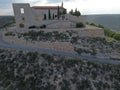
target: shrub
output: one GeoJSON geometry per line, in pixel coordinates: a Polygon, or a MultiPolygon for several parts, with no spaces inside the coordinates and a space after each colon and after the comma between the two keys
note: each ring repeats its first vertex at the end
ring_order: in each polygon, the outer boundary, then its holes
{"type": "Polygon", "coordinates": [[[15,33],[11,32],[7,32],[6,34],[5,32],[5,36],[15,36],[15,33]]]}
{"type": "Polygon", "coordinates": [[[34,24],[33,26],[29,26],[29,29],[37,28],[34,24]]]}
{"type": "Polygon", "coordinates": [[[105,35],[109,37],[113,37],[115,33],[116,32],[114,32],[110,30],[105,28],[104,31],[105,35]]]}
{"type": "Polygon", "coordinates": [[[103,28],[104,30],[104,26],[100,24],[98,26],[99,28],[103,28]]]}
{"type": "Polygon", "coordinates": [[[68,67],[74,66],[75,64],[82,63],[82,62],[79,58],[78,60],[76,59],[69,59],[65,61],[65,65],[68,67]]]}
{"type": "Polygon", "coordinates": [[[81,28],[86,26],[81,22],[78,22],[77,24],[76,22],[76,28],[81,28]]]}
{"type": "Polygon", "coordinates": [[[113,38],[117,40],[120,40],[120,33],[117,33],[113,35],[113,38]]]}
{"type": "Polygon", "coordinates": [[[33,30],[31,31],[30,31],[27,33],[26,34],[32,37],[36,37],[37,36],[37,32],[33,30]]]}
{"type": "Polygon", "coordinates": [[[41,54],[42,57],[46,60],[53,61],[54,59],[52,55],[46,54],[41,54]]]}
{"type": "Polygon", "coordinates": [[[120,40],[120,33],[117,33],[112,31],[108,29],[104,29],[104,32],[106,36],[113,38],[117,40],[120,40]]]}
{"type": "Polygon", "coordinates": [[[71,43],[77,43],[77,42],[79,38],[80,37],[76,36],[71,38],[71,43]]]}
{"type": "Polygon", "coordinates": [[[98,25],[96,25],[93,23],[92,23],[89,25],[96,26],[98,25]]]}
{"type": "Polygon", "coordinates": [[[46,25],[41,25],[40,28],[46,28],[46,25]]]}

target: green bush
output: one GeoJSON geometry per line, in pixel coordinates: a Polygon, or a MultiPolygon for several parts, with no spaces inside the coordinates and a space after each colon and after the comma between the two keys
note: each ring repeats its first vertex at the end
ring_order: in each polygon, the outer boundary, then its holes
{"type": "Polygon", "coordinates": [[[115,32],[112,31],[106,28],[104,30],[105,36],[112,37],[115,35],[115,32]]]}
{"type": "Polygon", "coordinates": [[[15,36],[15,33],[11,32],[7,32],[6,34],[5,32],[5,36],[15,36]]]}
{"type": "Polygon", "coordinates": [[[41,25],[40,28],[46,28],[46,25],[41,25]]]}
{"type": "Polygon", "coordinates": [[[98,26],[99,28],[103,28],[104,30],[104,26],[100,24],[98,26]]]}
{"type": "Polygon", "coordinates": [[[113,35],[113,38],[117,40],[120,40],[120,33],[117,33],[113,35]]]}
{"type": "Polygon", "coordinates": [[[76,22],[76,28],[81,28],[86,26],[81,22],[78,22],[77,24],[76,22]]]}
{"type": "Polygon", "coordinates": [[[106,36],[116,39],[116,40],[120,40],[120,33],[117,33],[112,31],[108,29],[104,29],[105,36],[106,36]]]}
{"type": "Polygon", "coordinates": [[[93,23],[92,23],[89,25],[96,26],[98,25],[96,25],[93,23]]]}
{"type": "Polygon", "coordinates": [[[71,38],[71,43],[76,43],[78,41],[79,37],[77,36],[71,38]]]}

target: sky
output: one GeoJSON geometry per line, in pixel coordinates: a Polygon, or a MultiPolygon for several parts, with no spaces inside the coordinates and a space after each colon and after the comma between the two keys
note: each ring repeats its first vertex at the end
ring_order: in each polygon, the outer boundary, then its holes
{"type": "Polygon", "coordinates": [[[73,10],[77,8],[81,13],[82,15],[97,14],[120,14],[120,0],[4,0],[0,0],[0,15],[15,15],[13,14],[12,3],[30,3],[30,6],[37,6],[42,5],[43,7],[43,5],[47,6],[47,5],[51,6],[53,5],[58,6],[58,5],[60,6],[62,1],[63,1],[64,5],[64,6],[67,10],[69,12],[72,8],[73,10]]]}

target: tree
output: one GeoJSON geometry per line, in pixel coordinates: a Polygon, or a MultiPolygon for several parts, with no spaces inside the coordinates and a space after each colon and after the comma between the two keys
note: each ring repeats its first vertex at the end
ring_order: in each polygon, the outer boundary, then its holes
{"type": "Polygon", "coordinates": [[[74,14],[76,16],[80,16],[81,15],[80,11],[76,10],[78,9],[76,7],[74,14]]]}
{"type": "Polygon", "coordinates": [[[53,21],[55,17],[53,13],[53,15],[52,19],[53,17],[53,21]]]}
{"type": "Polygon", "coordinates": [[[65,8],[63,11],[63,14],[66,14],[67,13],[65,8]]]}
{"type": "Polygon", "coordinates": [[[49,8],[48,13],[48,17],[50,21],[51,18],[51,13],[49,8]]]}
{"type": "Polygon", "coordinates": [[[78,11],[77,12],[77,8],[76,7],[74,14],[75,15],[76,15],[78,11]]]}
{"type": "Polygon", "coordinates": [[[73,9],[71,9],[72,10],[68,13],[72,15],[73,15],[73,9]]]}
{"type": "Polygon", "coordinates": [[[58,21],[60,16],[59,5],[58,7],[57,13],[58,21]]]}
{"type": "Polygon", "coordinates": [[[77,7],[74,12],[72,8],[71,11],[68,13],[75,16],[80,16],[81,15],[80,11],[77,10],[77,7]]]}

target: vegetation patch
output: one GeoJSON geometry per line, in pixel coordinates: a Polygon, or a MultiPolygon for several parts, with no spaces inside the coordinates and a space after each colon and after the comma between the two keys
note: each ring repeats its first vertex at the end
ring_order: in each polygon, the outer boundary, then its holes
{"type": "Polygon", "coordinates": [[[76,28],[82,28],[86,26],[81,22],[78,22],[77,24],[76,22],[76,28]]]}
{"type": "Polygon", "coordinates": [[[68,13],[74,16],[81,16],[80,10],[79,12],[77,9],[77,7],[73,12],[73,9],[70,9],[72,10],[68,13]]]}
{"type": "Polygon", "coordinates": [[[5,36],[14,36],[17,35],[13,32],[7,32],[6,31],[5,36]]]}
{"type": "Polygon", "coordinates": [[[74,49],[78,54],[82,54],[83,53],[93,55],[93,56],[97,54],[98,53],[115,53],[113,52],[119,53],[120,51],[120,47],[119,49],[120,45],[120,42],[118,41],[108,41],[104,38],[97,38],[83,37],[78,37],[76,41],[75,39],[75,42],[71,41],[74,42],[72,44],[74,45],[74,49]]]}
{"type": "Polygon", "coordinates": [[[24,39],[28,40],[31,39],[29,40],[40,41],[40,40],[47,41],[45,40],[54,41],[68,41],[69,40],[71,36],[70,37],[71,33],[66,31],[67,32],[61,32],[55,31],[51,32],[47,32],[41,31],[43,30],[37,31],[31,30],[31,31],[24,33],[19,33],[19,36],[24,37],[24,39]]]}

